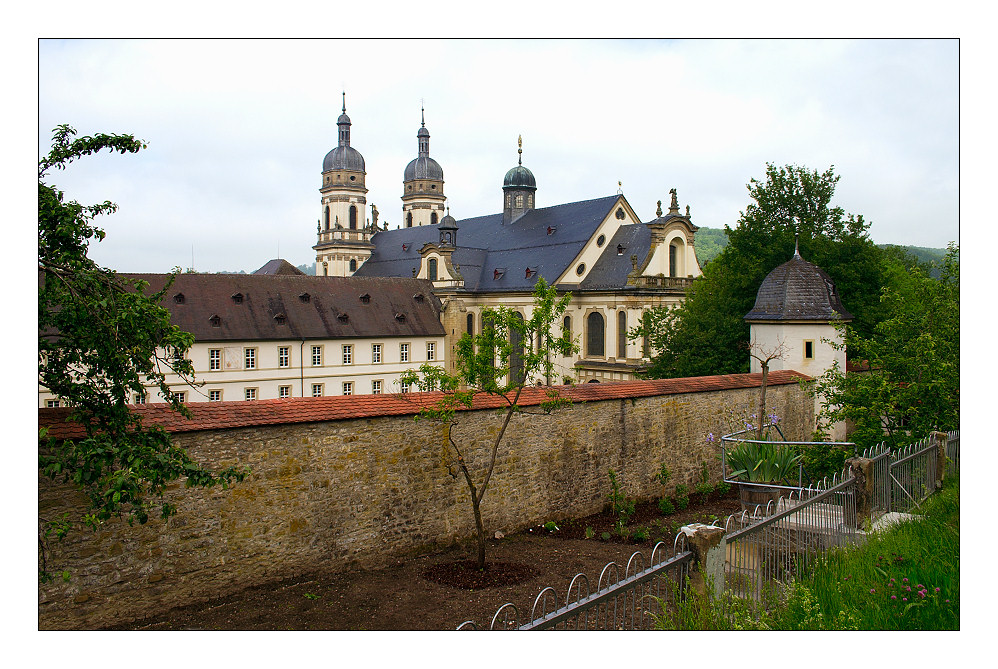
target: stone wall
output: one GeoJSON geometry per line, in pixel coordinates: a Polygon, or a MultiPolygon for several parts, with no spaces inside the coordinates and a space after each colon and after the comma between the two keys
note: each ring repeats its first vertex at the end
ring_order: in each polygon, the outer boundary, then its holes
{"type": "MultiPolygon", "coordinates": [[[[317,570],[336,571],[383,566],[402,557],[440,549],[473,536],[474,526],[466,486],[444,445],[443,427],[428,421],[414,421],[412,415],[388,415],[176,432],[173,438],[196,459],[210,465],[247,464],[253,474],[229,490],[174,489],[167,494],[178,502],[180,512],[167,522],[152,518],[144,527],[109,521],[99,532],[81,531],[52,546],[50,568],[70,571],[71,578],[39,586],[39,628],[89,629],[137,619],[164,609],[223,595],[250,586],[317,570]]],[[[603,509],[609,489],[608,469],[615,469],[629,498],[654,498],[664,493],[654,476],[664,461],[674,474],[670,484],[694,483],[704,461],[717,478],[719,444],[706,441],[706,434],[728,432],[738,417],[753,414],[759,390],[743,382],[760,375],[733,375],[744,379],[729,390],[656,394],[628,391],[641,383],[616,384],[618,398],[575,403],[550,415],[522,414],[513,416],[482,511],[488,532],[508,533],[550,520],[587,515],[603,509]]],[[[781,416],[787,439],[808,438],[813,424],[813,402],[794,377],[768,389],[769,407],[781,416]]],[[[502,419],[493,409],[462,412],[453,433],[474,467],[482,467],[489,439],[497,433],[502,419]]],[[[39,480],[39,515],[47,518],[80,513],[83,497],[65,485],[39,480]]],[[[612,385],[601,385],[605,396],[612,385]]]]}

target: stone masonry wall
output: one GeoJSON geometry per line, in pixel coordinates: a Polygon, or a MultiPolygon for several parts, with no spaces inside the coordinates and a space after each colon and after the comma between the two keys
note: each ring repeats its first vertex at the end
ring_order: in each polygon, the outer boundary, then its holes
{"type": "MultiPolygon", "coordinates": [[[[317,570],[332,571],[379,567],[405,556],[436,550],[473,536],[474,528],[466,484],[445,449],[442,426],[408,416],[380,417],[183,432],[173,436],[196,459],[211,465],[247,464],[253,474],[229,490],[175,489],[168,494],[179,504],[179,513],[165,523],[156,517],[143,526],[110,521],[99,532],[81,531],[52,546],[49,568],[70,571],[71,578],[39,586],[39,629],[92,629],[143,617],[164,609],[224,595],[246,587],[317,570]]],[[[758,388],[627,398],[574,404],[549,415],[514,415],[482,508],[487,531],[508,533],[551,520],[583,516],[603,509],[609,489],[608,469],[615,469],[629,498],[654,498],[664,493],[654,476],[664,461],[674,474],[670,484],[693,483],[705,461],[716,479],[720,470],[719,443],[708,443],[706,435],[732,431],[738,418],[754,413],[758,388]]],[[[780,415],[787,439],[808,439],[813,421],[813,401],[797,383],[769,387],[767,404],[780,415]]],[[[461,413],[454,434],[476,468],[483,464],[488,441],[499,429],[501,417],[492,409],[461,413]]],[[[67,511],[78,516],[84,499],[67,486],[39,479],[39,516],[52,519],[67,511]]]]}

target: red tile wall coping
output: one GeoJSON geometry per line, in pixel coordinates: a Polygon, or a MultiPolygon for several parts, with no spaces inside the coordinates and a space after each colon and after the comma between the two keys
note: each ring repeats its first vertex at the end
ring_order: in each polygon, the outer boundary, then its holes
{"type": "MultiPolygon", "coordinates": [[[[314,397],[247,401],[215,402],[200,402],[188,404],[192,417],[187,419],[164,404],[157,404],[135,407],[134,411],[142,417],[144,425],[161,425],[167,432],[176,433],[267,425],[331,421],[397,415],[415,415],[423,407],[432,406],[443,394],[439,392],[423,393],[314,397]]],[[[593,383],[555,387],[563,397],[577,403],[665,395],[720,391],[761,386],[761,373],[753,373],[670,379],[593,383]]],[[[69,421],[70,408],[39,408],[39,427],[49,427],[49,436],[64,439],[81,437],[86,433],[80,424],[69,421]]],[[[769,372],[768,385],[785,385],[813,379],[792,369],[769,372]]],[[[521,395],[518,404],[522,406],[536,406],[547,400],[547,387],[527,387],[521,395]]],[[[504,399],[483,394],[476,397],[471,410],[499,408],[505,405],[504,399]]]]}

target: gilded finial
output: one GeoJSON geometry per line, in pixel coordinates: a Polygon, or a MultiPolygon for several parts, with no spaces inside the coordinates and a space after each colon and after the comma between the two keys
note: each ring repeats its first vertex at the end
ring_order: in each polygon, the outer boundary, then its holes
{"type": "Polygon", "coordinates": [[[518,149],[519,159],[518,164],[522,166],[522,135],[518,135],[518,149]]]}

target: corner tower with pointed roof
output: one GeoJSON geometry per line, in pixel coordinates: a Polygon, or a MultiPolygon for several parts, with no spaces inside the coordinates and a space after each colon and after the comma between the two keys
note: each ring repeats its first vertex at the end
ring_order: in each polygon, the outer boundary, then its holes
{"type": "Polygon", "coordinates": [[[444,214],[445,203],[443,171],[439,164],[429,156],[429,141],[430,135],[425,125],[425,110],[421,110],[421,128],[417,131],[418,155],[404,169],[402,204],[402,227],[414,227],[437,224],[444,214]]]}
{"type": "MultiPolygon", "coordinates": [[[[816,379],[837,363],[840,370],[846,370],[846,355],[840,330],[836,328],[836,324],[850,322],[854,317],[845,309],[831,277],[818,266],[804,260],[795,244],[794,256],[790,260],[771,271],[760,285],[754,307],[743,319],[750,324],[750,345],[764,355],[779,354],[769,362],[769,370],[793,369],[816,379]]],[[[837,442],[846,438],[844,422],[831,426],[831,438],[837,442]]],[[[757,373],[762,371],[760,360],[752,357],[750,372],[757,373]]],[[[816,416],[823,400],[820,396],[815,399],[816,416]]]]}
{"type": "Polygon", "coordinates": [[[367,189],[365,183],[366,174],[364,157],[350,143],[351,120],[346,113],[344,91],[342,112],[337,121],[338,131],[338,145],[327,153],[323,161],[320,190],[321,198],[321,208],[317,231],[317,243],[313,248],[316,253],[316,276],[350,276],[371,254],[373,247],[369,240],[374,231],[365,223],[365,210],[367,189]]]}

